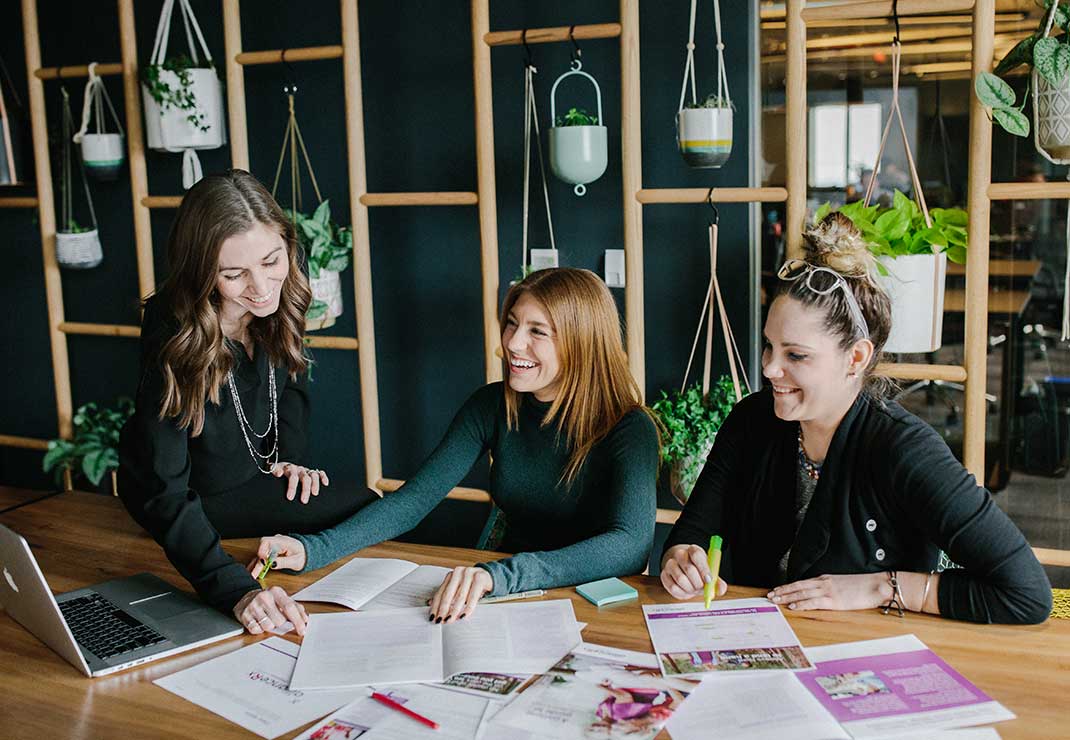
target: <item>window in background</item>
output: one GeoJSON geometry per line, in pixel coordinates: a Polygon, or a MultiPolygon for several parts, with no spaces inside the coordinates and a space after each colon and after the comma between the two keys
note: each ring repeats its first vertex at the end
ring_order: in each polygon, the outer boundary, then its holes
{"type": "Polygon", "coordinates": [[[878,152],[882,122],[882,107],[880,103],[863,103],[857,104],[838,103],[812,106],[809,112],[809,125],[810,137],[808,158],[809,166],[809,186],[813,188],[837,188],[861,181],[862,171],[871,168],[878,152]]]}

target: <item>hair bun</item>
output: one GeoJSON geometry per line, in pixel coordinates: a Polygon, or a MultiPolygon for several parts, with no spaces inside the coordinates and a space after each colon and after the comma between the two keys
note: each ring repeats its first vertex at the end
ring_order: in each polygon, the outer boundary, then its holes
{"type": "Polygon", "coordinates": [[[848,216],[838,212],[831,212],[821,221],[804,232],[803,236],[807,262],[830,268],[844,276],[858,278],[871,278],[875,267],[875,259],[870,251],[865,238],[848,216]]]}

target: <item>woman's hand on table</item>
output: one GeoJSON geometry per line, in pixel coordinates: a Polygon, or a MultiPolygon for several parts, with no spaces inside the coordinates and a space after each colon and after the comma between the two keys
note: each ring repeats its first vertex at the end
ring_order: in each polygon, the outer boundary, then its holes
{"type": "MultiPolygon", "coordinates": [[[[697,545],[677,545],[667,551],[663,560],[660,578],[662,585],[670,595],[679,600],[688,600],[702,595],[706,584],[712,581],[712,575],[709,568],[706,551],[697,545]]],[[[727,592],[727,583],[718,577],[716,587],[716,593],[719,597],[727,592]]]]}
{"type": "Polygon", "coordinates": [[[485,568],[460,566],[453,569],[432,597],[430,605],[430,620],[445,623],[462,619],[472,613],[480,599],[487,593],[493,590],[493,578],[485,568]]]}
{"type": "Polygon", "coordinates": [[[321,486],[325,487],[329,486],[329,479],[325,471],[318,469],[312,469],[289,462],[281,461],[273,466],[271,474],[278,478],[284,477],[288,478],[288,484],[286,492],[286,499],[293,501],[300,485],[300,500],[302,504],[307,504],[312,496],[318,496],[321,486]]]}
{"type": "Polygon", "coordinates": [[[280,587],[275,586],[265,590],[255,589],[245,594],[234,607],[233,614],[251,635],[258,635],[283,625],[288,621],[292,623],[298,635],[304,635],[308,621],[308,616],[304,606],[295,601],[280,587]]]}
{"type": "Polygon", "coordinates": [[[887,573],[823,575],[816,578],[802,580],[776,587],[766,595],[772,602],[792,610],[858,610],[880,607],[890,600],[892,591],[887,573]]]}
{"type": "Polygon", "coordinates": [[[247,569],[254,578],[259,578],[262,570],[274,551],[275,555],[271,565],[272,569],[284,568],[295,571],[301,571],[306,565],[306,554],[304,546],[299,540],[285,535],[277,534],[273,536],[261,538],[256,557],[247,565],[247,569]]]}

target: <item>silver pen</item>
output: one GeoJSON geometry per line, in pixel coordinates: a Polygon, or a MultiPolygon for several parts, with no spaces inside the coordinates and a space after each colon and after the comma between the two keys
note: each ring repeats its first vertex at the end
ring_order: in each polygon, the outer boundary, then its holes
{"type": "Polygon", "coordinates": [[[526,591],[496,596],[484,597],[478,602],[481,604],[495,603],[522,599],[539,597],[545,595],[545,590],[539,589],[526,591]]]}

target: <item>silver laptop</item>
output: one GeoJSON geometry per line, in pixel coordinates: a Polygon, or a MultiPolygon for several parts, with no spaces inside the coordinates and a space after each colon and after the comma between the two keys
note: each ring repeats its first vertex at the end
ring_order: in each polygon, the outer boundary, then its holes
{"type": "Polygon", "coordinates": [[[241,625],[155,576],[145,573],[54,596],[51,591],[25,539],[5,526],[0,525],[0,602],[9,614],[43,642],[88,676],[101,676],[241,634],[243,630],[241,625]]]}

